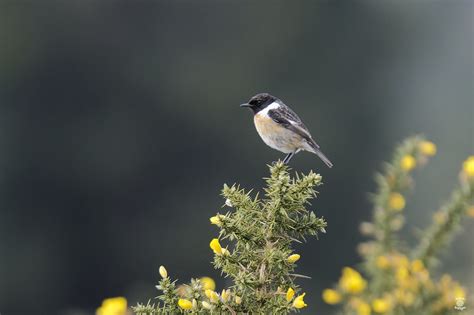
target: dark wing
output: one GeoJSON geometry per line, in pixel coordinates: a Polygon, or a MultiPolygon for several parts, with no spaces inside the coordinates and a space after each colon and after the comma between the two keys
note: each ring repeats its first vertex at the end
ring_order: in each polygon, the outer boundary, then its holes
{"type": "Polygon", "coordinates": [[[278,123],[284,127],[296,133],[306,140],[309,143],[315,146],[315,148],[319,148],[319,147],[312,138],[310,132],[301,120],[297,114],[285,105],[280,105],[279,109],[273,110],[269,110],[268,113],[269,117],[274,121],[278,123]]]}

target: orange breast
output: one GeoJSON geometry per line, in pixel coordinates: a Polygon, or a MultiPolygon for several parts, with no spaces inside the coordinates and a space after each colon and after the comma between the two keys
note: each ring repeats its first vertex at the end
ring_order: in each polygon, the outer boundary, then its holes
{"type": "Polygon", "coordinates": [[[285,128],[281,126],[277,123],[275,122],[269,117],[265,115],[256,114],[254,117],[254,121],[256,128],[258,132],[261,136],[266,136],[277,135],[280,133],[285,132],[285,128]]]}
{"type": "Polygon", "coordinates": [[[256,114],[254,117],[254,121],[257,131],[264,142],[269,146],[280,151],[287,153],[294,152],[301,147],[302,138],[298,135],[275,122],[269,117],[265,115],[261,114],[256,114]]]}

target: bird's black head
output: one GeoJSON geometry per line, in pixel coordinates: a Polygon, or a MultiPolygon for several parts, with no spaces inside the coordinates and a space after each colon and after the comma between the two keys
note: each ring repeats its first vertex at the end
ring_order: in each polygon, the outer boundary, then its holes
{"type": "Polygon", "coordinates": [[[277,100],[277,98],[267,93],[259,93],[251,98],[248,102],[240,105],[242,107],[247,107],[251,109],[254,113],[255,114],[259,112],[259,111],[263,109],[277,100]]]}

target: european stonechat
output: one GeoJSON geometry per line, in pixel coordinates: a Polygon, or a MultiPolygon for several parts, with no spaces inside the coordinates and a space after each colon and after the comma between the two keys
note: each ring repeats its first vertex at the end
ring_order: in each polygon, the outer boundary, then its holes
{"type": "Polygon", "coordinates": [[[261,93],[254,96],[246,103],[239,105],[242,107],[247,107],[251,109],[254,115],[254,122],[258,133],[264,142],[272,148],[287,154],[283,162],[287,164],[294,155],[302,150],[314,153],[330,168],[334,165],[330,161],[322,152],[319,145],[315,142],[307,128],[297,114],[286,105],[279,99],[267,93],[261,93]]]}

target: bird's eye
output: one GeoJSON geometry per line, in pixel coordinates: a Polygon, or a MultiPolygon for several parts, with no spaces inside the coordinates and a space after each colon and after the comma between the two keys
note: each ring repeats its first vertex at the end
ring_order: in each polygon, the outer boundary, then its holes
{"type": "Polygon", "coordinates": [[[253,106],[258,105],[259,102],[257,101],[259,100],[253,99],[249,101],[250,106],[251,105],[255,105],[253,106]]]}

